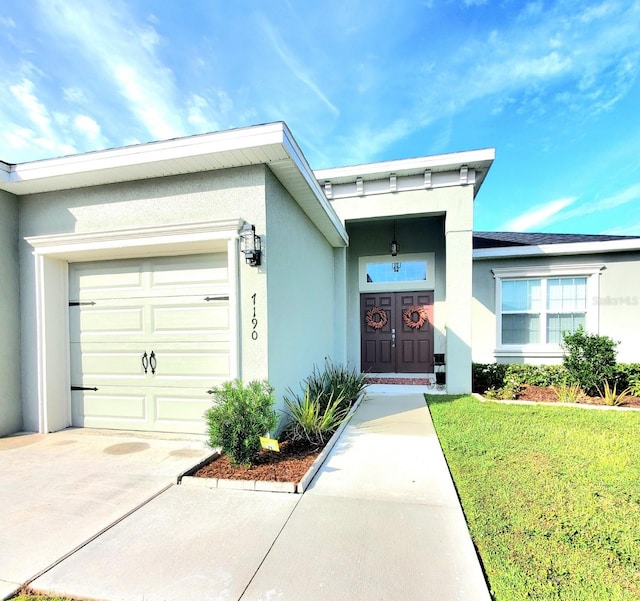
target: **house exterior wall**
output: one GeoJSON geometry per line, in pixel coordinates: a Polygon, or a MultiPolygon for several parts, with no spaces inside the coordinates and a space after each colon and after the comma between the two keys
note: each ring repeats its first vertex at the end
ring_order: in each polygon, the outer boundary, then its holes
{"type": "Polygon", "coordinates": [[[0,436],[22,430],[22,418],[20,372],[20,328],[18,242],[18,201],[16,197],[0,190],[0,280],[2,284],[0,288],[0,350],[0,436]]]}
{"type": "MultiPolygon", "coordinates": [[[[473,362],[495,362],[498,337],[497,327],[496,284],[492,271],[496,269],[529,267],[533,269],[554,266],[566,266],[569,274],[572,268],[588,265],[603,267],[596,276],[596,293],[587,297],[587,308],[590,323],[595,325],[589,329],[620,342],[618,349],[618,362],[640,362],[640,322],[637,317],[640,306],[640,252],[621,252],[564,256],[474,260],[473,268],[473,362]]],[[[561,351],[551,349],[547,352],[502,354],[498,355],[498,362],[509,363],[561,363],[561,351]]]]}
{"type": "MultiPolygon", "coordinates": [[[[41,425],[38,404],[36,282],[36,267],[31,246],[25,241],[25,237],[70,233],[87,233],[155,226],[161,226],[229,218],[242,218],[254,224],[258,232],[264,232],[266,225],[264,193],[266,167],[256,166],[80,189],[23,196],[20,201],[20,235],[22,358],[23,420],[25,430],[37,431],[41,425]]],[[[239,347],[242,370],[239,374],[244,380],[266,378],[268,374],[267,356],[268,342],[266,305],[257,308],[257,318],[264,328],[256,344],[249,344],[251,332],[243,327],[239,347]]],[[[266,274],[257,269],[242,265],[239,271],[239,290],[253,289],[259,297],[266,298],[266,274]]],[[[246,311],[246,298],[242,296],[242,309],[246,311]]],[[[69,349],[61,348],[59,353],[67,353],[69,349]]],[[[64,272],[55,275],[64,279],[64,272]]],[[[48,299],[53,303],[62,299],[48,299]]]]}
{"type": "MultiPolygon", "coordinates": [[[[275,388],[279,406],[283,407],[282,397],[288,387],[298,392],[300,382],[310,374],[315,366],[322,368],[326,357],[338,364],[343,361],[337,342],[344,332],[335,326],[335,315],[340,312],[336,293],[335,254],[334,249],[275,177],[267,171],[266,184],[266,234],[263,239],[267,274],[267,306],[268,326],[270,333],[268,347],[268,370],[271,383],[275,388]]],[[[251,317],[246,313],[245,322],[251,317]]]]}

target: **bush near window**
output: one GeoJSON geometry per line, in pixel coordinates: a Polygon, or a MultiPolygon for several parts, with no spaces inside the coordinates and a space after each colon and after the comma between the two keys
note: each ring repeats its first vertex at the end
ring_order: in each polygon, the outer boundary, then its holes
{"type": "Polygon", "coordinates": [[[567,372],[562,366],[552,365],[506,364],[488,364],[474,363],[472,367],[472,390],[482,394],[491,389],[497,391],[503,388],[508,388],[513,392],[518,392],[524,385],[549,386],[558,386],[566,382],[567,372]]]}
{"type": "MultiPolygon", "coordinates": [[[[492,389],[494,398],[513,398],[513,393],[519,391],[526,385],[545,386],[553,386],[559,389],[573,384],[565,367],[561,365],[498,364],[489,364],[473,363],[473,391],[483,394],[492,389]]],[[[607,381],[618,390],[629,389],[632,396],[640,396],[640,363],[616,363],[612,369],[611,374],[607,381]]],[[[605,380],[597,382],[595,393],[591,396],[599,396],[598,388],[602,390],[605,380]]]]}
{"type": "Polygon", "coordinates": [[[273,389],[267,381],[252,381],[245,387],[240,379],[223,384],[208,391],[214,398],[214,405],[206,411],[205,416],[208,425],[209,441],[210,447],[221,447],[223,452],[230,458],[231,462],[237,465],[249,465],[254,463],[261,447],[259,438],[272,431],[278,423],[278,418],[273,408],[274,402],[273,389]]]}
{"type": "Polygon", "coordinates": [[[488,390],[501,388],[504,384],[506,370],[509,364],[488,363],[472,363],[472,391],[482,394],[488,390]]]}
{"type": "Polygon", "coordinates": [[[564,333],[562,347],[564,351],[563,360],[563,365],[567,371],[570,383],[579,385],[588,395],[593,396],[598,395],[598,387],[605,381],[612,380],[616,364],[616,348],[618,343],[607,336],[586,333],[581,325],[574,333],[564,333]]]}
{"type": "Polygon", "coordinates": [[[625,389],[630,388],[633,396],[640,396],[640,363],[617,363],[612,374],[610,381],[616,384],[619,389],[625,389]]]}

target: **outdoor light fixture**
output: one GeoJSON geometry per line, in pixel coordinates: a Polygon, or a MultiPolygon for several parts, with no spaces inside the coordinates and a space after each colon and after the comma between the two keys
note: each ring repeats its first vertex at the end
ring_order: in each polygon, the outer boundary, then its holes
{"type": "Polygon", "coordinates": [[[245,262],[251,266],[259,266],[261,263],[261,237],[255,234],[255,226],[246,222],[245,223],[240,231],[241,251],[245,256],[245,262]]]}
{"type": "Polygon", "coordinates": [[[390,244],[390,252],[393,257],[397,256],[399,248],[398,241],[397,243],[396,236],[395,225],[395,221],[394,219],[393,232],[393,238],[391,243],[390,244]]]}

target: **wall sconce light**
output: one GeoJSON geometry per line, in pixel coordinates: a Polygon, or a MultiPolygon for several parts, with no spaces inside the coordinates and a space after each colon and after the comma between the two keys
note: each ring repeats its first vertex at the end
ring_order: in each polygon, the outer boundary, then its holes
{"type": "Polygon", "coordinates": [[[396,237],[395,225],[395,221],[394,219],[393,232],[393,238],[391,243],[390,244],[390,253],[393,257],[397,256],[399,250],[399,246],[396,237]]]}
{"type": "Polygon", "coordinates": [[[241,251],[245,256],[245,262],[251,266],[257,266],[261,265],[261,237],[255,234],[255,226],[246,222],[245,222],[239,234],[241,242],[241,251]]]}

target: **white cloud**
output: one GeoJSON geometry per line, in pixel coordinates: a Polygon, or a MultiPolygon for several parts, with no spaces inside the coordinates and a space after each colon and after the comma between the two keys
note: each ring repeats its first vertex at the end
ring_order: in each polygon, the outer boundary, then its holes
{"type": "Polygon", "coordinates": [[[101,129],[98,123],[92,118],[86,115],[77,115],[73,122],[75,127],[89,138],[92,140],[96,140],[100,138],[101,134],[101,129]]]}
{"type": "Polygon", "coordinates": [[[84,92],[81,88],[75,87],[70,87],[68,88],[63,88],[63,96],[65,100],[74,103],[83,104],[87,102],[87,98],[84,92]]]}
{"type": "Polygon", "coordinates": [[[51,120],[47,108],[39,101],[34,92],[34,86],[33,82],[27,79],[23,79],[20,83],[10,86],[10,90],[13,95],[26,112],[27,119],[32,122],[40,132],[49,138],[53,138],[53,134],[51,130],[51,120]]]}
{"type": "Polygon", "coordinates": [[[297,78],[311,90],[334,115],[338,116],[340,112],[338,108],[332,103],[312,78],[311,74],[302,65],[297,57],[287,46],[282,39],[276,32],[269,21],[263,16],[260,17],[261,24],[277,53],[296,78],[297,78]]]}
{"type": "Polygon", "coordinates": [[[524,232],[543,226],[554,220],[560,212],[576,201],[577,197],[569,197],[552,201],[542,206],[537,207],[509,221],[500,228],[507,231],[524,232]]]}
{"type": "Polygon", "coordinates": [[[125,3],[118,1],[95,0],[90,5],[76,0],[40,0],[40,6],[47,15],[50,28],[57,34],[75,42],[79,53],[89,62],[100,65],[100,72],[110,77],[116,89],[125,100],[129,109],[153,138],[173,138],[186,133],[182,120],[182,108],[179,101],[173,74],[155,54],[160,40],[159,35],[151,25],[137,26],[125,3]]]}

